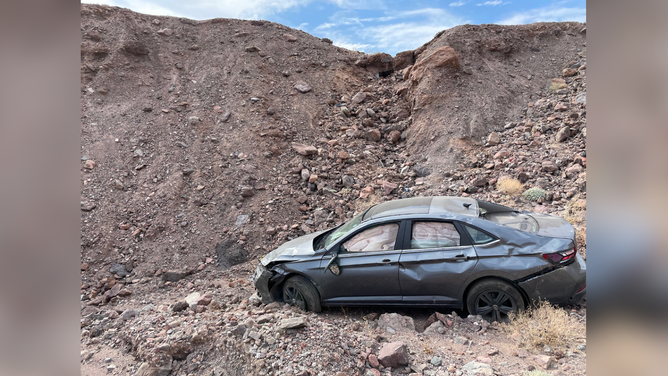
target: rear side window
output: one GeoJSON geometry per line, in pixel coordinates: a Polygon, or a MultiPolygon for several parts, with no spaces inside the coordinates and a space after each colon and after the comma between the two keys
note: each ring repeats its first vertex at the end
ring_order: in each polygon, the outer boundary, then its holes
{"type": "Polygon", "coordinates": [[[394,223],[392,224],[382,225],[367,229],[357,234],[342,244],[344,249],[349,252],[364,252],[385,251],[394,250],[396,240],[399,228],[398,224],[394,223]]]}
{"type": "Polygon", "coordinates": [[[442,222],[414,222],[412,226],[411,245],[411,249],[420,249],[437,248],[457,246],[461,245],[461,239],[460,235],[452,223],[442,222]]]}
{"type": "Polygon", "coordinates": [[[485,244],[493,241],[496,239],[491,236],[481,231],[469,226],[465,225],[464,226],[469,234],[473,242],[473,244],[485,244]]]}

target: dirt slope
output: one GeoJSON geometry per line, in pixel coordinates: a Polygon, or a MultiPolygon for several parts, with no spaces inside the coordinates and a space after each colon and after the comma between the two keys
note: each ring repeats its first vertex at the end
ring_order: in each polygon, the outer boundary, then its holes
{"type": "MultiPolygon", "coordinates": [[[[391,56],[385,54],[367,55],[333,46],[330,42],[272,22],[219,19],[203,21],[141,15],[122,8],[83,4],[81,24],[81,144],[82,374],[114,373],[119,374],[305,374],[365,374],[369,356],[392,337],[421,342],[416,333],[388,336],[360,312],[347,316],[306,315],[284,307],[263,307],[251,298],[253,289],[246,281],[258,258],[288,239],[340,223],[360,210],[382,200],[430,194],[467,195],[507,203],[514,207],[564,215],[579,229],[580,241],[584,246],[586,195],[586,101],[584,24],[556,23],[521,26],[467,25],[447,30],[419,49],[391,56]],[[500,192],[498,182],[506,177],[520,179],[525,188],[540,187],[547,193],[536,200],[500,192]],[[308,334],[278,330],[282,319],[308,317],[308,334]],[[176,304],[195,292],[210,296],[192,307],[175,312],[176,304]],[[320,345],[308,339],[329,334],[333,340],[320,345]],[[482,145],[492,130],[498,130],[498,142],[482,145]],[[308,355],[299,356],[306,346],[314,348],[308,355]]],[[[473,357],[488,354],[482,346],[474,356],[457,343],[436,348],[444,363],[441,368],[430,365],[425,369],[446,374],[451,366],[458,370],[473,357]]],[[[496,338],[510,346],[505,355],[512,358],[514,342],[501,330],[491,330],[483,337],[472,331],[480,345],[496,338]]],[[[582,355],[574,350],[569,361],[578,372],[584,372],[582,355]]],[[[526,369],[526,361],[512,361],[504,373],[526,369]]],[[[431,364],[423,353],[413,355],[412,366],[431,364]]],[[[452,340],[462,333],[452,329],[435,342],[452,340]]]]}

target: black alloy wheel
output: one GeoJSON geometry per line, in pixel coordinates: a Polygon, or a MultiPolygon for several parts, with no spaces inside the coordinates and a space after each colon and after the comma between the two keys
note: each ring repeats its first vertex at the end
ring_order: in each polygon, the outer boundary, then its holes
{"type": "Polygon", "coordinates": [[[307,311],[320,312],[321,310],[320,296],[317,290],[309,280],[301,276],[294,276],[286,281],[283,287],[283,301],[302,310],[307,311]]]}
{"type": "Polygon", "coordinates": [[[284,289],[284,301],[289,304],[293,306],[297,307],[305,311],[307,307],[305,298],[299,290],[298,288],[291,286],[286,286],[284,289]]]}

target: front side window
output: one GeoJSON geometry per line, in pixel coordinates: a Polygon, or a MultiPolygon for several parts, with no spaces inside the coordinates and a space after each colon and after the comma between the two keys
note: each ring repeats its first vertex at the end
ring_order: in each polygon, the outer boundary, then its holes
{"type": "Polygon", "coordinates": [[[374,227],[363,231],[354,236],[342,244],[344,249],[349,252],[369,252],[394,250],[396,240],[399,228],[399,224],[393,223],[374,227]]]}
{"type": "Polygon", "coordinates": [[[452,223],[442,222],[414,222],[412,227],[411,244],[411,249],[420,249],[437,248],[457,246],[461,245],[460,239],[460,235],[452,223]]]}

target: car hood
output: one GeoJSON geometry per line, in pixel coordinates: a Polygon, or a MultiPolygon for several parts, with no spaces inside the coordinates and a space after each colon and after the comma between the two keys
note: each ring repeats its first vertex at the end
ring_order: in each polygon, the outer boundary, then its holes
{"type": "Polygon", "coordinates": [[[319,231],[291,240],[283,244],[273,251],[269,253],[261,259],[261,263],[265,266],[276,261],[292,261],[295,257],[304,256],[311,256],[316,253],[313,248],[313,239],[325,231],[319,231]]]}
{"type": "Polygon", "coordinates": [[[575,234],[574,229],[570,223],[564,219],[560,217],[549,215],[534,213],[525,213],[536,220],[539,226],[536,235],[557,238],[573,239],[575,234]]]}

